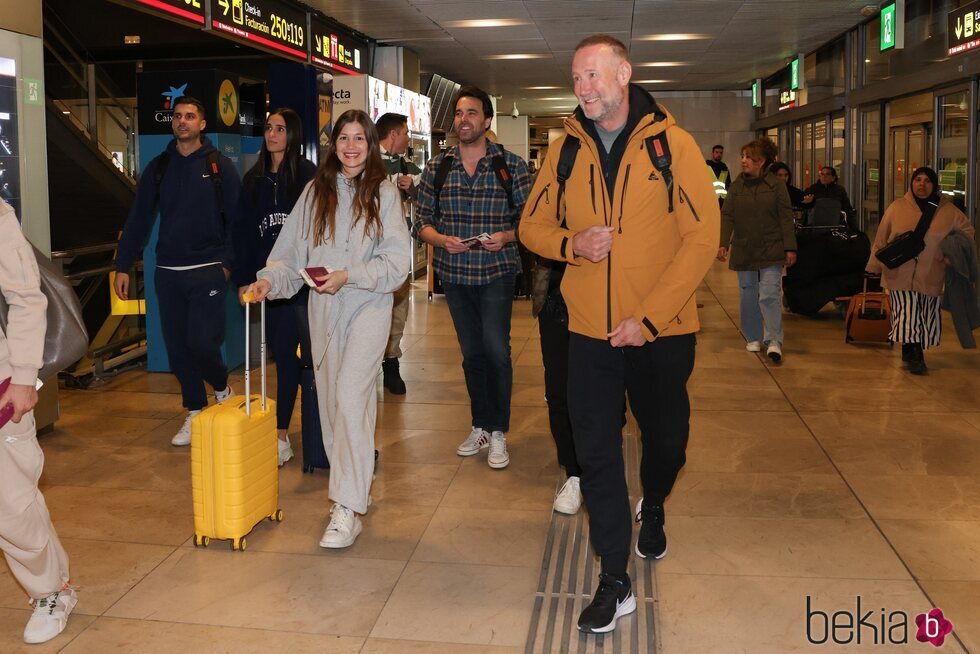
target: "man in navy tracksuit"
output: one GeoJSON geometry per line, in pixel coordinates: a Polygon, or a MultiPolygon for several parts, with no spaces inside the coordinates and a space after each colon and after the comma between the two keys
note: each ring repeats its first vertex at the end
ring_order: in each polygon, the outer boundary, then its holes
{"type": "Polygon", "coordinates": [[[214,389],[217,403],[233,395],[220,349],[225,331],[225,294],[232,263],[232,229],[238,218],[241,182],[233,163],[225,156],[216,154],[213,145],[201,133],[206,125],[203,103],[186,96],[175,101],[172,124],[175,139],[168,144],[166,151],[148,164],[140,180],[135,201],[120,240],[116,262],[115,292],[123,300],[129,297],[129,272],[149,234],[158,208],[161,216],[155,277],[163,334],[171,368],[181,385],[184,406],[190,413],[171,443],[176,446],[189,445],[191,420],[208,404],[204,381],[214,389]],[[218,166],[221,175],[216,175],[213,166],[218,166]]]}

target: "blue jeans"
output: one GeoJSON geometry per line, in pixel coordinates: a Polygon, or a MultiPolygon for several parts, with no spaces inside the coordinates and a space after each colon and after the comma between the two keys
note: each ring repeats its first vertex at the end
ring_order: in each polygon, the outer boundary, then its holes
{"type": "Polygon", "coordinates": [[[463,356],[463,367],[467,388],[471,402],[472,425],[490,431],[509,431],[512,370],[510,339],[510,327],[515,285],[515,275],[506,275],[483,285],[442,284],[463,356]]]}
{"type": "Polygon", "coordinates": [[[775,344],[781,346],[783,342],[782,316],[781,265],[773,265],[757,271],[737,271],[740,290],[740,327],[747,342],[760,341],[766,345],[775,344]]]}

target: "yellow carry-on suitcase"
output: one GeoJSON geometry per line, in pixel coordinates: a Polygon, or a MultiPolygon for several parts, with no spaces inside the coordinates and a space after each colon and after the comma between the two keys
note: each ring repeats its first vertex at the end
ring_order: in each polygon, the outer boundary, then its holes
{"type": "Polygon", "coordinates": [[[245,371],[245,396],[234,396],[221,404],[210,406],[193,419],[191,442],[191,474],[195,525],[194,544],[206,547],[212,539],[230,539],[232,550],[246,550],[246,537],[258,523],[267,518],[277,522],[282,520],[282,512],[278,507],[278,474],[276,416],[275,402],[266,398],[265,302],[261,306],[261,396],[250,394],[251,373],[248,353],[249,333],[249,303],[246,304],[245,338],[246,344],[245,371]]]}

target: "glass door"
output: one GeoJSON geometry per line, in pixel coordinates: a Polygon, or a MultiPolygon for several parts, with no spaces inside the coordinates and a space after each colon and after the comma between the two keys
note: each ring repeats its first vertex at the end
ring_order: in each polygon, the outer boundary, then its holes
{"type": "Polygon", "coordinates": [[[938,96],[939,112],[937,141],[938,149],[937,169],[940,185],[940,191],[965,212],[967,204],[967,182],[969,178],[969,133],[970,129],[969,110],[969,88],[938,96]]]}
{"type": "Polygon", "coordinates": [[[861,190],[859,208],[859,218],[861,227],[872,235],[876,230],[882,213],[881,178],[881,129],[882,115],[881,108],[876,108],[862,112],[861,119],[861,190]]]}

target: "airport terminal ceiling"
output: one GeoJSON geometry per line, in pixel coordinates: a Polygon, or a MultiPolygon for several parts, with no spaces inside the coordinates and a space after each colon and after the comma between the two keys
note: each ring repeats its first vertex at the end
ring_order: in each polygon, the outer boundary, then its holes
{"type": "Polygon", "coordinates": [[[455,0],[308,0],[308,4],[383,43],[402,45],[418,52],[424,73],[437,73],[462,83],[474,83],[497,95],[508,109],[515,100],[522,114],[557,115],[567,113],[576,105],[569,91],[571,58],[575,45],[587,35],[602,31],[621,39],[630,48],[634,64],[634,80],[653,80],[644,85],[651,90],[748,90],[753,79],[767,77],[798,53],[807,53],[866,19],[860,10],[870,2],[855,0],[789,1],[759,0],[726,1],[708,0],[499,0],[478,2],[455,0]]]}
{"type": "MultiPolygon", "coordinates": [[[[857,0],[790,1],[750,0],[720,2],[711,0],[498,0],[483,2],[450,0],[309,0],[305,4],[386,45],[404,45],[420,56],[423,75],[437,73],[462,83],[474,83],[499,96],[503,106],[516,101],[522,113],[532,115],[565,115],[576,105],[569,89],[569,69],[575,43],[593,32],[605,32],[622,39],[630,49],[634,63],[634,78],[652,91],[748,89],[753,79],[770,75],[797,53],[807,53],[865,19],[860,10],[869,3],[857,0]]],[[[106,67],[117,61],[124,67],[140,60],[147,67],[200,67],[202,60],[260,79],[274,56],[105,0],[45,0],[46,15],[53,12],[62,24],[69,25],[97,62],[106,67]],[[139,45],[125,45],[122,37],[133,34],[141,36],[139,45]]],[[[116,82],[126,85],[125,73],[116,82]]]]}

